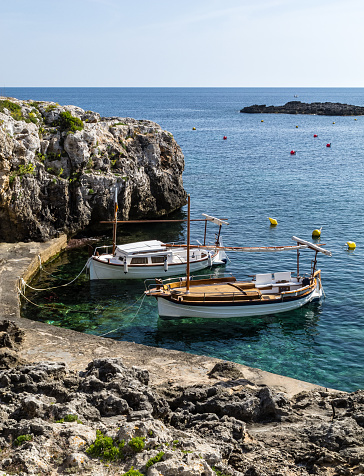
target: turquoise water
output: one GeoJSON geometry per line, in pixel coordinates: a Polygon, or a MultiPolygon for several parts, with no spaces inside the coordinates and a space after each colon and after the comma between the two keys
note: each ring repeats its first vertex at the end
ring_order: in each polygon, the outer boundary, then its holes
{"type": "MultiPolygon", "coordinates": [[[[68,287],[45,292],[29,292],[28,298],[45,308],[24,304],[23,316],[99,335],[106,333],[109,337],[227,359],[281,374],[340,389],[352,391],[364,387],[364,349],[363,253],[364,243],[362,232],[364,221],[363,159],[364,117],[331,117],[283,115],[250,115],[238,113],[243,106],[254,104],[278,105],[296,99],[304,102],[325,101],[340,102],[364,106],[364,89],[293,89],[201,88],[182,89],[134,88],[7,88],[6,95],[23,99],[50,100],[97,111],[106,116],[118,115],[153,120],[174,134],[185,155],[184,186],[191,195],[193,218],[204,212],[229,219],[230,225],[224,229],[224,243],[228,245],[273,245],[292,244],[291,235],[310,240],[313,229],[323,227],[322,240],[333,253],[333,257],[319,256],[326,299],[293,312],[251,319],[162,321],[157,314],[156,301],[149,299],[141,300],[144,283],[88,282],[84,276],[68,287]],[[358,247],[352,252],[347,251],[345,241],[355,241],[358,247]],[[271,228],[267,216],[278,219],[278,227],[271,228]],[[297,150],[296,155],[290,156],[290,149],[297,150]]],[[[226,270],[241,278],[257,272],[296,270],[296,254],[231,254],[226,270]]],[[[78,274],[87,259],[87,250],[77,250],[65,254],[45,269],[56,278],[43,272],[33,285],[44,287],[69,280],[78,274]]],[[[118,230],[118,243],[145,239],[179,240],[185,238],[185,225],[163,225],[150,228],[129,226],[118,230]]],[[[301,270],[308,270],[312,254],[303,252],[301,270]]],[[[200,224],[192,224],[192,238],[201,238],[203,231],[200,224]]],[[[178,215],[186,215],[184,209],[178,215]]]]}

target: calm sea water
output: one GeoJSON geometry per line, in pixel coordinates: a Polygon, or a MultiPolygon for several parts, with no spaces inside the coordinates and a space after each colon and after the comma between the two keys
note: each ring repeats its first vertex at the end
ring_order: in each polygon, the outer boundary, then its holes
{"type": "MultiPolygon", "coordinates": [[[[326,299],[293,312],[250,319],[161,321],[158,317],[156,302],[151,299],[141,300],[144,283],[90,282],[83,276],[71,286],[44,292],[31,292],[27,296],[42,308],[24,304],[22,316],[99,335],[107,333],[108,337],[217,357],[330,387],[351,391],[364,387],[364,333],[363,264],[364,190],[363,186],[364,160],[364,117],[330,117],[282,115],[251,115],[238,113],[243,106],[255,104],[279,105],[295,99],[305,102],[330,101],[364,106],[364,89],[332,89],[160,88],[6,88],[5,94],[22,99],[49,100],[97,111],[103,115],[153,120],[174,134],[185,155],[184,186],[191,195],[193,218],[204,212],[229,219],[230,225],[224,229],[224,242],[228,245],[273,245],[292,244],[292,234],[309,240],[313,229],[323,227],[321,240],[333,253],[333,257],[319,256],[326,299]],[[357,247],[352,253],[347,250],[346,241],[356,241],[357,247]],[[267,216],[278,219],[278,227],[271,228],[267,216]],[[296,155],[290,156],[291,149],[297,150],[296,155]]],[[[226,270],[241,278],[257,272],[296,271],[296,253],[274,254],[231,254],[226,270]]],[[[79,273],[87,258],[86,250],[76,250],[63,255],[46,268],[32,285],[41,288],[68,281],[79,273]]],[[[152,227],[126,226],[118,230],[118,243],[145,239],[177,240],[185,238],[185,225],[163,225],[152,227]]],[[[312,253],[303,251],[301,269],[309,269],[312,253]]],[[[195,223],[192,228],[192,238],[201,238],[203,230],[195,223]]]]}

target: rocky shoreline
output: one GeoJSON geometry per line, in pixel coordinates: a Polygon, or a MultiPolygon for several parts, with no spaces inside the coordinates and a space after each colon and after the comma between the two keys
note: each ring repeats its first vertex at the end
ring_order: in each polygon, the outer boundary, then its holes
{"type": "MultiPolygon", "coordinates": [[[[15,286],[7,276],[29,275],[27,257],[46,252],[47,248],[44,243],[19,244],[0,246],[2,299],[0,305],[0,475],[74,474],[97,475],[193,476],[338,475],[364,474],[364,390],[351,393],[339,392],[225,361],[92,336],[20,318],[16,300],[4,305],[3,300],[15,286]]],[[[49,244],[53,253],[65,245],[60,237],[49,244]]]]}
{"type": "Polygon", "coordinates": [[[352,105],[337,103],[326,102],[324,103],[317,102],[313,103],[303,103],[299,101],[291,101],[284,104],[286,105],[278,106],[254,105],[245,107],[239,111],[242,113],[259,113],[290,114],[326,115],[329,116],[355,116],[364,115],[364,107],[352,105]]]}
{"type": "Polygon", "coordinates": [[[20,355],[25,333],[9,320],[0,321],[0,373],[1,405],[0,439],[2,475],[68,474],[81,473],[86,475],[207,476],[310,475],[343,475],[364,474],[364,391],[358,391],[351,394],[321,390],[303,391],[290,397],[265,385],[257,385],[247,380],[236,365],[228,362],[218,362],[207,375],[210,382],[190,385],[151,384],[149,372],[143,368],[126,366],[121,358],[96,358],[80,371],[70,370],[64,362],[26,362],[20,355]]]}
{"type": "Polygon", "coordinates": [[[184,167],[184,156],[173,135],[154,122],[120,117],[102,117],[97,112],[87,111],[75,106],[62,106],[54,102],[36,101],[0,97],[0,240],[9,242],[26,241],[44,241],[64,233],[70,236],[86,228],[93,229],[98,228],[100,220],[113,220],[115,189],[118,193],[119,219],[123,220],[162,216],[177,210],[186,203],[186,193],[183,187],[182,174],[184,167]]]}

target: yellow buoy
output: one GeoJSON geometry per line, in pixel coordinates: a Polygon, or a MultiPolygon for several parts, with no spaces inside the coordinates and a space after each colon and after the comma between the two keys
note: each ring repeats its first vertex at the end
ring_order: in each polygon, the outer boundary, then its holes
{"type": "Polygon", "coordinates": [[[334,124],[335,124],[335,122],[331,123],[334,124]]]}
{"type": "Polygon", "coordinates": [[[313,230],[312,235],[313,238],[318,238],[322,235],[321,234],[322,227],[319,229],[317,229],[313,230]]]}
{"type": "Polygon", "coordinates": [[[192,130],[196,130],[195,126],[194,128],[193,126],[192,130]]]}
{"type": "Polygon", "coordinates": [[[264,122],[264,120],[261,120],[261,122],[264,122]]]}
{"type": "Polygon", "coordinates": [[[276,219],[268,217],[269,220],[271,225],[276,226],[278,223],[276,219]]]}
{"type": "Polygon", "coordinates": [[[356,117],[354,120],[357,121],[356,117]]]}
{"type": "Polygon", "coordinates": [[[349,251],[350,250],[354,250],[356,247],[356,243],[354,242],[348,241],[347,243],[349,251]]]}
{"type": "Polygon", "coordinates": [[[296,128],[298,128],[298,125],[296,125],[296,128]]]}

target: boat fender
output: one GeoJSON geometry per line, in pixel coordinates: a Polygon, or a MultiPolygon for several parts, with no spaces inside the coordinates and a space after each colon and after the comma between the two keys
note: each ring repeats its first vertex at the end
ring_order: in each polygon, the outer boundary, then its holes
{"type": "Polygon", "coordinates": [[[124,273],[126,274],[128,271],[128,265],[126,257],[124,260],[124,266],[123,264],[124,268],[124,273]]]}
{"type": "Polygon", "coordinates": [[[213,263],[211,252],[209,250],[208,255],[208,266],[211,267],[212,267],[212,263],[213,263]]]}
{"type": "Polygon", "coordinates": [[[168,265],[167,256],[164,261],[164,271],[167,272],[168,270],[168,265]]]}

